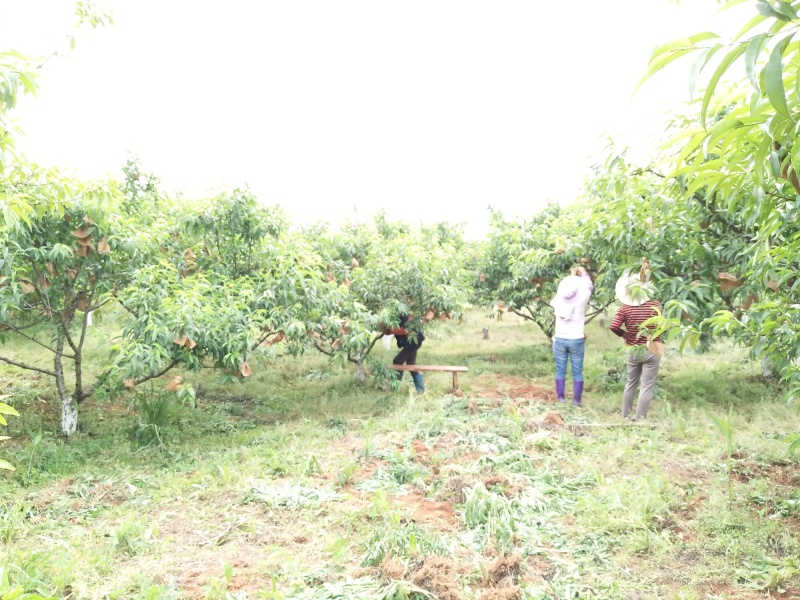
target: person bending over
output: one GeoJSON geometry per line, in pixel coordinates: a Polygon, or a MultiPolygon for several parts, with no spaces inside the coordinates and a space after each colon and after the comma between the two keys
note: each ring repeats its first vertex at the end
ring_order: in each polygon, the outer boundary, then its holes
{"type": "MultiPolygon", "coordinates": [[[[403,364],[412,365],[416,364],[417,352],[421,346],[425,338],[422,332],[418,329],[408,329],[405,327],[408,321],[408,316],[402,315],[399,321],[399,327],[387,328],[383,331],[386,335],[393,334],[400,351],[393,359],[393,365],[401,365],[403,364]]],[[[411,371],[411,376],[417,393],[421,394],[425,392],[424,378],[421,373],[415,371],[411,371]]],[[[402,379],[403,372],[398,370],[398,379],[402,379]]]]}

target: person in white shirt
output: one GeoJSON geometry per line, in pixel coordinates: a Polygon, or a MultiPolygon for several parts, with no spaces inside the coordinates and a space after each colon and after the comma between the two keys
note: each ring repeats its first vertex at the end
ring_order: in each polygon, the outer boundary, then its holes
{"type": "Polygon", "coordinates": [[[586,309],[593,290],[593,284],[591,278],[583,267],[577,267],[559,283],[556,295],[551,302],[555,317],[555,331],[553,345],[556,369],[555,383],[558,402],[564,402],[567,366],[567,361],[571,364],[573,383],[573,405],[581,407],[584,382],[583,375],[583,363],[585,347],[585,336],[584,329],[586,309]]]}

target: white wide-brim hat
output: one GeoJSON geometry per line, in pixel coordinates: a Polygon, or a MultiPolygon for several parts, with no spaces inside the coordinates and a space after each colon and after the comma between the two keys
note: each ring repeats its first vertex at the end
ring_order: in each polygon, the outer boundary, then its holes
{"type": "Polygon", "coordinates": [[[648,282],[642,282],[638,274],[624,274],[618,280],[615,287],[615,294],[617,299],[623,304],[633,306],[640,306],[649,300],[652,296],[654,292],[652,285],[648,282]]]}
{"type": "Polygon", "coordinates": [[[562,279],[558,285],[556,297],[554,301],[560,300],[566,304],[575,305],[579,305],[584,304],[591,295],[591,290],[585,281],[579,276],[570,275],[562,279]]]}

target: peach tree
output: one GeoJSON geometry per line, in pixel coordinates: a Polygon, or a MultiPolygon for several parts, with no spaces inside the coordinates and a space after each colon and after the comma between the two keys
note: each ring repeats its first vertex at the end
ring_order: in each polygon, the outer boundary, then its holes
{"type": "MultiPolygon", "coordinates": [[[[477,304],[492,307],[494,316],[508,311],[536,324],[549,339],[554,335],[554,317],[550,302],[554,296],[559,282],[573,267],[582,266],[592,273],[595,267],[589,257],[593,255],[582,242],[571,212],[551,203],[543,211],[526,220],[506,220],[500,212],[492,212],[491,229],[487,240],[479,250],[474,267],[474,299],[477,304]]],[[[593,293],[587,313],[587,321],[602,313],[611,300],[610,293],[593,293]]]]}
{"type": "MultiPolygon", "coordinates": [[[[347,223],[337,230],[325,230],[312,238],[315,248],[325,263],[325,278],[333,290],[322,310],[308,325],[309,340],[313,346],[339,364],[353,363],[359,382],[367,376],[366,361],[375,345],[383,336],[384,326],[398,323],[400,315],[411,315],[411,327],[430,329],[435,321],[460,317],[467,298],[465,273],[458,244],[460,236],[448,230],[447,235],[437,226],[429,227],[417,226],[401,221],[391,222],[380,214],[370,223],[347,223]]],[[[375,362],[372,369],[381,370],[375,362]]]]}
{"type": "Polygon", "coordinates": [[[683,56],[694,55],[695,62],[690,77],[690,89],[703,82],[692,116],[664,146],[666,183],[680,182],[682,201],[703,205],[703,217],[690,224],[683,237],[697,236],[699,231],[717,228],[718,235],[735,251],[734,272],[704,278],[729,288],[734,285],[746,310],[726,305],[699,324],[682,324],[674,318],[662,327],[683,338],[696,339],[704,326],[732,336],[774,366],[783,379],[790,384],[790,397],[800,391],[800,307],[797,303],[800,281],[797,275],[797,257],[800,253],[800,228],[798,224],[800,192],[796,166],[800,163],[800,142],[797,124],[800,120],[800,46],[795,38],[800,21],[799,3],[781,0],[723,1],[723,8],[743,4],[751,13],[731,42],[707,31],[656,47],[650,59],[649,77],[683,56]]]}

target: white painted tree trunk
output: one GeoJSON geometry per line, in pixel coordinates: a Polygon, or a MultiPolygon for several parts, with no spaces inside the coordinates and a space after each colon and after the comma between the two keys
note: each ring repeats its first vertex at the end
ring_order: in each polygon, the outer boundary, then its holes
{"type": "Polygon", "coordinates": [[[62,399],[62,433],[68,437],[72,435],[77,431],[78,415],[77,404],[71,396],[67,396],[62,399]]]}
{"type": "Polygon", "coordinates": [[[762,356],[761,363],[762,377],[766,379],[772,378],[775,376],[774,365],[770,359],[766,356],[762,356]]]}
{"type": "Polygon", "coordinates": [[[355,362],[356,379],[359,384],[363,384],[366,380],[367,376],[367,372],[365,367],[361,361],[355,362]]]}

